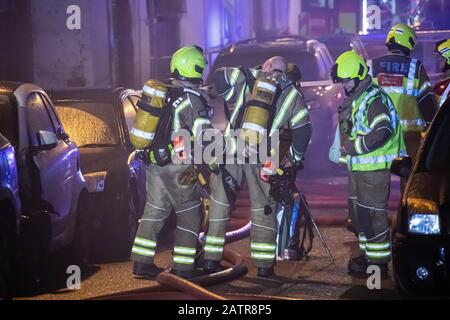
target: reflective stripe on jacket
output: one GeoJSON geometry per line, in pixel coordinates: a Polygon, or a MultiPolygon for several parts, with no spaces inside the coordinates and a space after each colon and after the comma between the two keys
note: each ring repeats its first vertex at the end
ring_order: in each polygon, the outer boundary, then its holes
{"type": "Polygon", "coordinates": [[[376,85],[372,85],[353,103],[352,116],[353,127],[350,137],[351,140],[357,140],[358,137],[363,136],[369,133],[373,130],[368,122],[368,112],[372,102],[377,99],[381,98],[384,104],[388,107],[390,120],[394,133],[385,145],[371,152],[355,156],[347,156],[348,167],[352,171],[371,171],[386,170],[390,169],[392,163],[395,158],[406,155],[406,150],[402,132],[402,126],[399,120],[398,115],[392,102],[388,95],[376,85]]]}

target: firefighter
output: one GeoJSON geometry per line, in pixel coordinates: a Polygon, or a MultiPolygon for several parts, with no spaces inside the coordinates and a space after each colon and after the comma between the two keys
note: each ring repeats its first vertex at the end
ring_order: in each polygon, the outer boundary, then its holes
{"type": "Polygon", "coordinates": [[[399,117],[389,96],[377,85],[372,82],[372,78],[368,74],[369,68],[364,59],[354,52],[350,51],[341,55],[337,60],[332,72],[332,78],[335,83],[342,83],[346,93],[347,97],[339,111],[339,129],[338,133],[340,148],[339,155],[334,157],[337,162],[346,163],[349,171],[349,214],[359,236],[359,243],[362,254],[356,258],[350,259],[348,269],[351,274],[365,274],[369,265],[373,264],[378,265],[385,276],[388,271],[387,265],[391,256],[390,229],[387,208],[390,190],[390,168],[393,160],[406,153],[399,117]]]}
{"type": "Polygon", "coordinates": [[[442,62],[442,70],[443,74],[440,81],[434,86],[433,90],[436,95],[438,99],[438,103],[439,107],[442,107],[447,98],[450,96],[450,39],[446,39],[448,40],[443,40],[437,43],[435,50],[441,58],[442,62]]]}
{"type": "MultiPolygon", "coordinates": [[[[311,124],[308,110],[303,96],[286,74],[287,65],[283,57],[275,57],[270,59],[261,67],[248,69],[244,68],[220,68],[215,73],[215,88],[218,94],[223,97],[228,104],[233,106],[233,113],[226,112],[229,116],[229,122],[225,134],[227,141],[227,155],[238,156],[237,139],[233,139],[232,130],[243,129],[245,137],[239,135],[238,139],[247,139],[252,140],[250,130],[254,128],[259,131],[270,132],[270,137],[280,129],[287,127],[291,128],[293,132],[293,141],[290,153],[294,164],[301,165],[311,134],[311,124]]],[[[258,270],[258,277],[270,277],[274,275],[274,269],[276,250],[276,202],[270,195],[270,185],[267,177],[278,170],[270,161],[265,163],[251,164],[226,164],[218,174],[211,176],[211,204],[209,214],[209,225],[204,252],[204,270],[211,272],[219,270],[225,242],[225,234],[230,217],[230,211],[234,203],[236,190],[241,185],[244,174],[247,181],[250,194],[252,227],[251,236],[251,257],[258,270]]]]}
{"type": "Polygon", "coordinates": [[[207,62],[201,47],[191,46],[181,49],[172,56],[170,67],[173,78],[166,83],[150,80],[144,87],[135,126],[131,133],[132,141],[136,148],[141,150],[141,157],[147,164],[147,199],[144,213],[133,245],[131,259],[135,262],[133,273],[135,278],[155,278],[162,270],[153,264],[157,245],[158,235],[173,209],[177,217],[177,227],[175,233],[174,254],[172,272],[184,278],[191,278],[199,275],[200,271],[196,267],[196,259],[198,251],[198,236],[201,226],[201,198],[196,169],[191,164],[174,164],[174,154],[181,159],[185,158],[182,146],[172,141],[172,134],[184,129],[190,130],[196,142],[203,129],[211,127],[204,94],[199,88],[207,62]],[[159,122],[156,126],[155,119],[159,122]]]}
{"type": "Polygon", "coordinates": [[[432,120],[437,110],[435,100],[430,89],[431,85],[430,80],[421,61],[410,56],[416,45],[417,40],[416,35],[413,29],[407,25],[403,24],[397,24],[389,32],[386,40],[386,44],[389,50],[389,54],[369,62],[370,73],[374,80],[390,97],[399,115],[403,131],[408,154],[414,161],[421,141],[421,135],[432,120]]]}

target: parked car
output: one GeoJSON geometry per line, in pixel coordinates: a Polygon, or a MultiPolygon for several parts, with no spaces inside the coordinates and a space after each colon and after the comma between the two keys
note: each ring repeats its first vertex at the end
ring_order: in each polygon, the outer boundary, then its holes
{"type": "Polygon", "coordinates": [[[129,136],[130,129],[133,124],[136,111],[136,105],[140,95],[133,90],[119,89],[115,90],[107,89],[93,90],[61,91],[52,94],[56,109],[69,134],[80,149],[81,167],[89,190],[88,205],[91,219],[90,235],[91,258],[102,257],[108,258],[117,257],[128,257],[137,228],[138,221],[142,216],[146,198],[146,175],[144,165],[135,159],[129,136]]]}
{"type": "Polygon", "coordinates": [[[395,160],[392,167],[393,173],[403,177],[409,177],[408,182],[399,211],[393,234],[393,259],[395,279],[399,291],[406,295],[450,295],[450,129],[450,98],[445,103],[436,116],[427,134],[418,156],[417,163],[413,166],[409,157],[395,160]]]}
{"type": "MultiPolygon", "coordinates": [[[[302,90],[309,106],[314,129],[311,145],[307,153],[304,171],[305,175],[333,175],[342,170],[339,166],[335,165],[328,160],[328,151],[333,141],[337,120],[337,111],[344,98],[344,93],[341,86],[332,82],[330,72],[334,62],[326,46],[315,40],[308,40],[300,38],[284,38],[270,41],[264,41],[250,40],[234,44],[220,52],[211,69],[207,83],[211,84],[213,77],[214,71],[221,67],[253,67],[276,55],[283,56],[290,62],[298,65],[302,73],[302,90]]],[[[222,130],[225,126],[226,120],[222,107],[223,101],[211,102],[215,110],[213,120],[214,125],[222,130]]]]}
{"type": "Polygon", "coordinates": [[[366,59],[370,58],[369,57],[368,53],[363,43],[358,35],[342,33],[343,34],[335,34],[327,36],[323,36],[316,39],[325,45],[328,49],[334,61],[343,53],[350,50],[353,50],[366,59]]]}
{"type": "MultiPolygon", "coordinates": [[[[12,277],[12,273],[14,266],[20,217],[21,207],[19,196],[19,192],[17,168],[15,160],[14,149],[6,138],[0,134],[0,261],[2,261],[0,268],[0,299],[10,297],[12,284],[10,280],[12,277]]],[[[3,103],[1,94],[0,97],[0,110],[3,103]]]]}
{"type": "MultiPolygon", "coordinates": [[[[66,133],[56,113],[52,102],[44,91],[36,85],[7,82],[0,82],[0,132],[3,136],[0,160],[1,174],[1,194],[0,211],[1,227],[5,227],[4,223],[8,223],[8,228],[15,228],[10,235],[19,234],[20,248],[27,266],[31,267],[33,272],[39,273],[38,267],[44,256],[72,243],[75,237],[79,220],[79,209],[78,202],[87,190],[85,182],[80,170],[78,149],[66,133]]],[[[6,250],[10,249],[8,244],[6,250]]]]}

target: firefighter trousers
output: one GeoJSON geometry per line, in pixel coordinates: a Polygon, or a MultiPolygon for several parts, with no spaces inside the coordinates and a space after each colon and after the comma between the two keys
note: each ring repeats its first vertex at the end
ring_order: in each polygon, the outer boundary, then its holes
{"type": "Polygon", "coordinates": [[[201,212],[202,208],[200,188],[196,180],[192,179],[187,183],[185,178],[195,176],[195,167],[187,165],[169,165],[162,168],[151,164],[147,169],[147,198],[143,216],[141,220],[132,250],[131,260],[152,265],[156,251],[158,235],[173,209],[177,217],[177,226],[175,234],[173,269],[180,271],[190,271],[196,268],[195,263],[198,251],[198,237],[201,226],[201,212]]]}
{"type": "Polygon", "coordinates": [[[370,172],[349,172],[349,214],[359,235],[359,245],[362,252],[364,252],[369,261],[373,263],[385,263],[389,262],[391,255],[390,225],[388,219],[388,203],[390,191],[390,171],[372,171],[370,172]]]}
{"type": "MultiPolygon", "coordinates": [[[[251,219],[252,223],[251,234],[251,256],[255,266],[259,268],[269,268],[273,266],[275,262],[276,248],[276,203],[269,194],[271,185],[261,180],[259,175],[261,166],[257,165],[243,164],[245,165],[226,165],[225,170],[234,178],[236,185],[241,186],[244,175],[248,184],[251,206],[251,219]]],[[[231,209],[234,204],[227,196],[226,187],[226,183],[223,178],[223,174],[211,175],[211,197],[209,215],[209,226],[204,250],[205,252],[205,259],[217,261],[221,260],[225,243],[225,237],[230,218],[231,209]]]]}

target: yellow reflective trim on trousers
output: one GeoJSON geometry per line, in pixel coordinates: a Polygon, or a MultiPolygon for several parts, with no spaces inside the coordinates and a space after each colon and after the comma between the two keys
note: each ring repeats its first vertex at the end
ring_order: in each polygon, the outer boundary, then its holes
{"type": "Polygon", "coordinates": [[[217,246],[209,245],[205,245],[204,250],[205,252],[216,253],[222,253],[224,249],[225,248],[217,246]]]}
{"type": "Polygon", "coordinates": [[[371,251],[367,250],[366,253],[367,257],[373,259],[383,259],[388,258],[391,256],[391,252],[389,251],[371,251]]]}
{"type": "Polygon", "coordinates": [[[154,250],[150,250],[133,246],[132,250],[132,254],[133,253],[140,255],[149,257],[153,257],[155,256],[155,252],[154,250]]]}
{"type": "Polygon", "coordinates": [[[188,106],[189,108],[190,103],[188,99],[185,99],[176,109],[175,111],[173,123],[173,129],[174,131],[178,131],[180,128],[180,113],[186,109],[188,106]]]}
{"type": "Polygon", "coordinates": [[[274,260],[275,258],[275,252],[274,254],[260,253],[253,253],[252,251],[251,256],[251,258],[257,260],[274,260]]]}
{"type": "Polygon", "coordinates": [[[391,245],[389,242],[385,242],[387,243],[368,243],[366,244],[366,248],[369,250],[380,251],[390,249],[391,245]]]}
{"type": "Polygon", "coordinates": [[[156,248],[157,245],[155,241],[144,239],[145,238],[136,237],[134,243],[139,245],[142,246],[152,248],[156,248]]]}
{"type": "Polygon", "coordinates": [[[183,247],[174,247],[174,250],[175,254],[195,255],[196,255],[197,251],[197,250],[193,248],[183,247]]]}
{"type": "Polygon", "coordinates": [[[225,238],[221,237],[217,237],[207,236],[206,241],[206,243],[214,244],[218,244],[221,245],[225,244],[225,238]]]}
{"type": "Polygon", "coordinates": [[[194,258],[190,258],[181,256],[174,256],[173,261],[175,262],[173,263],[184,264],[188,264],[190,265],[195,263],[195,259],[194,258]]]}
{"type": "Polygon", "coordinates": [[[276,251],[276,245],[271,244],[259,243],[253,243],[251,244],[251,248],[252,250],[263,251],[267,251],[271,252],[272,251],[276,251]]]}
{"type": "Polygon", "coordinates": [[[308,115],[309,111],[305,108],[295,115],[291,121],[291,124],[294,125],[301,121],[303,119],[308,115]]]}
{"type": "Polygon", "coordinates": [[[291,105],[298,92],[297,91],[296,89],[292,89],[284,101],[275,119],[273,126],[271,130],[270,136],[272,136],[274,132],[280,128],[280,125],[283,119],[285,119],[286,114],[288,109],[291,105]]]}

